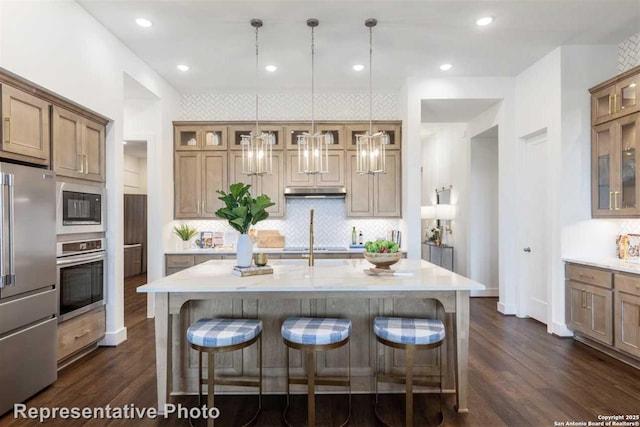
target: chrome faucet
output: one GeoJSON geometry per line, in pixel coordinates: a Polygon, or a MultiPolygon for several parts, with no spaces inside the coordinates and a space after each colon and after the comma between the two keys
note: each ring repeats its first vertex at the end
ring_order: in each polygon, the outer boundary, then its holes
{"type": "Polygon", "coordinates": [[[312,208],[310,211],[310,217],[309,240],[309,254],[307,255],[303,255],[303,258],[308,258],[308,266],[312,267],[313,265],[314,267],[314,230],[313,225],[314,211],[312,208]]]}

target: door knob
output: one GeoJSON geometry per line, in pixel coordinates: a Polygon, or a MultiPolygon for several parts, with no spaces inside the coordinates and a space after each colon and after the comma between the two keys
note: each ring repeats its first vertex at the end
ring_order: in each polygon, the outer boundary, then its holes
{"type": "Polygon", "coordinates": [[[523,251],[529,253],[531,252],[531,248],[529,247],[527,247],[523,249],[523,251]]]}

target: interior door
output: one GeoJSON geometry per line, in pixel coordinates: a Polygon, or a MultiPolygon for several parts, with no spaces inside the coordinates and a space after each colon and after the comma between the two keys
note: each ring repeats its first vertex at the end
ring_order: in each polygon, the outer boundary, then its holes
{"type": "Polygon", "coordinates": [[[548,139],[546,130],[522,140],[522,157],[520,187],[520,206],[521,254],[520,273],[521,281],[519,296],[519,313],[533,318],[543,323],[547,324],[547,306],[548,264],[545,259],[548,253],[547,242],[549,223],[546,213],[548,206],[547,177],[548,139]]]}

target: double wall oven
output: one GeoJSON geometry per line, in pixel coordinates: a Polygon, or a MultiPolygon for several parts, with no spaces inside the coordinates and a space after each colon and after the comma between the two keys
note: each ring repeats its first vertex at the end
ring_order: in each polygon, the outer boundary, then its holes
{"type": "Polygon", "coordinates": [[[58,321],[64,321],[105,304],[106,274],[106,247],[104,235],[106,228],[106,204],[104,186],[100,184],[83,184],[59,180],[56,185],[56,227],[58,236],[57,253],[58,321]]]}

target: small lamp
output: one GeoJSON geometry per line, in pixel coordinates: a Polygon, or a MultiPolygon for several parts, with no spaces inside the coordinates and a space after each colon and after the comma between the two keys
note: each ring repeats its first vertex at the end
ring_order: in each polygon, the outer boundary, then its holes
{"type": "Polygon", "coordinates": [[[440,221],[447,221],[442,227],[442,231],[451,234],[452,230],[450,224],[451,220],[455,219],[456,213],[456,206],[449,204],[438,204],[435,208],[436,218],[440,221]]]}

